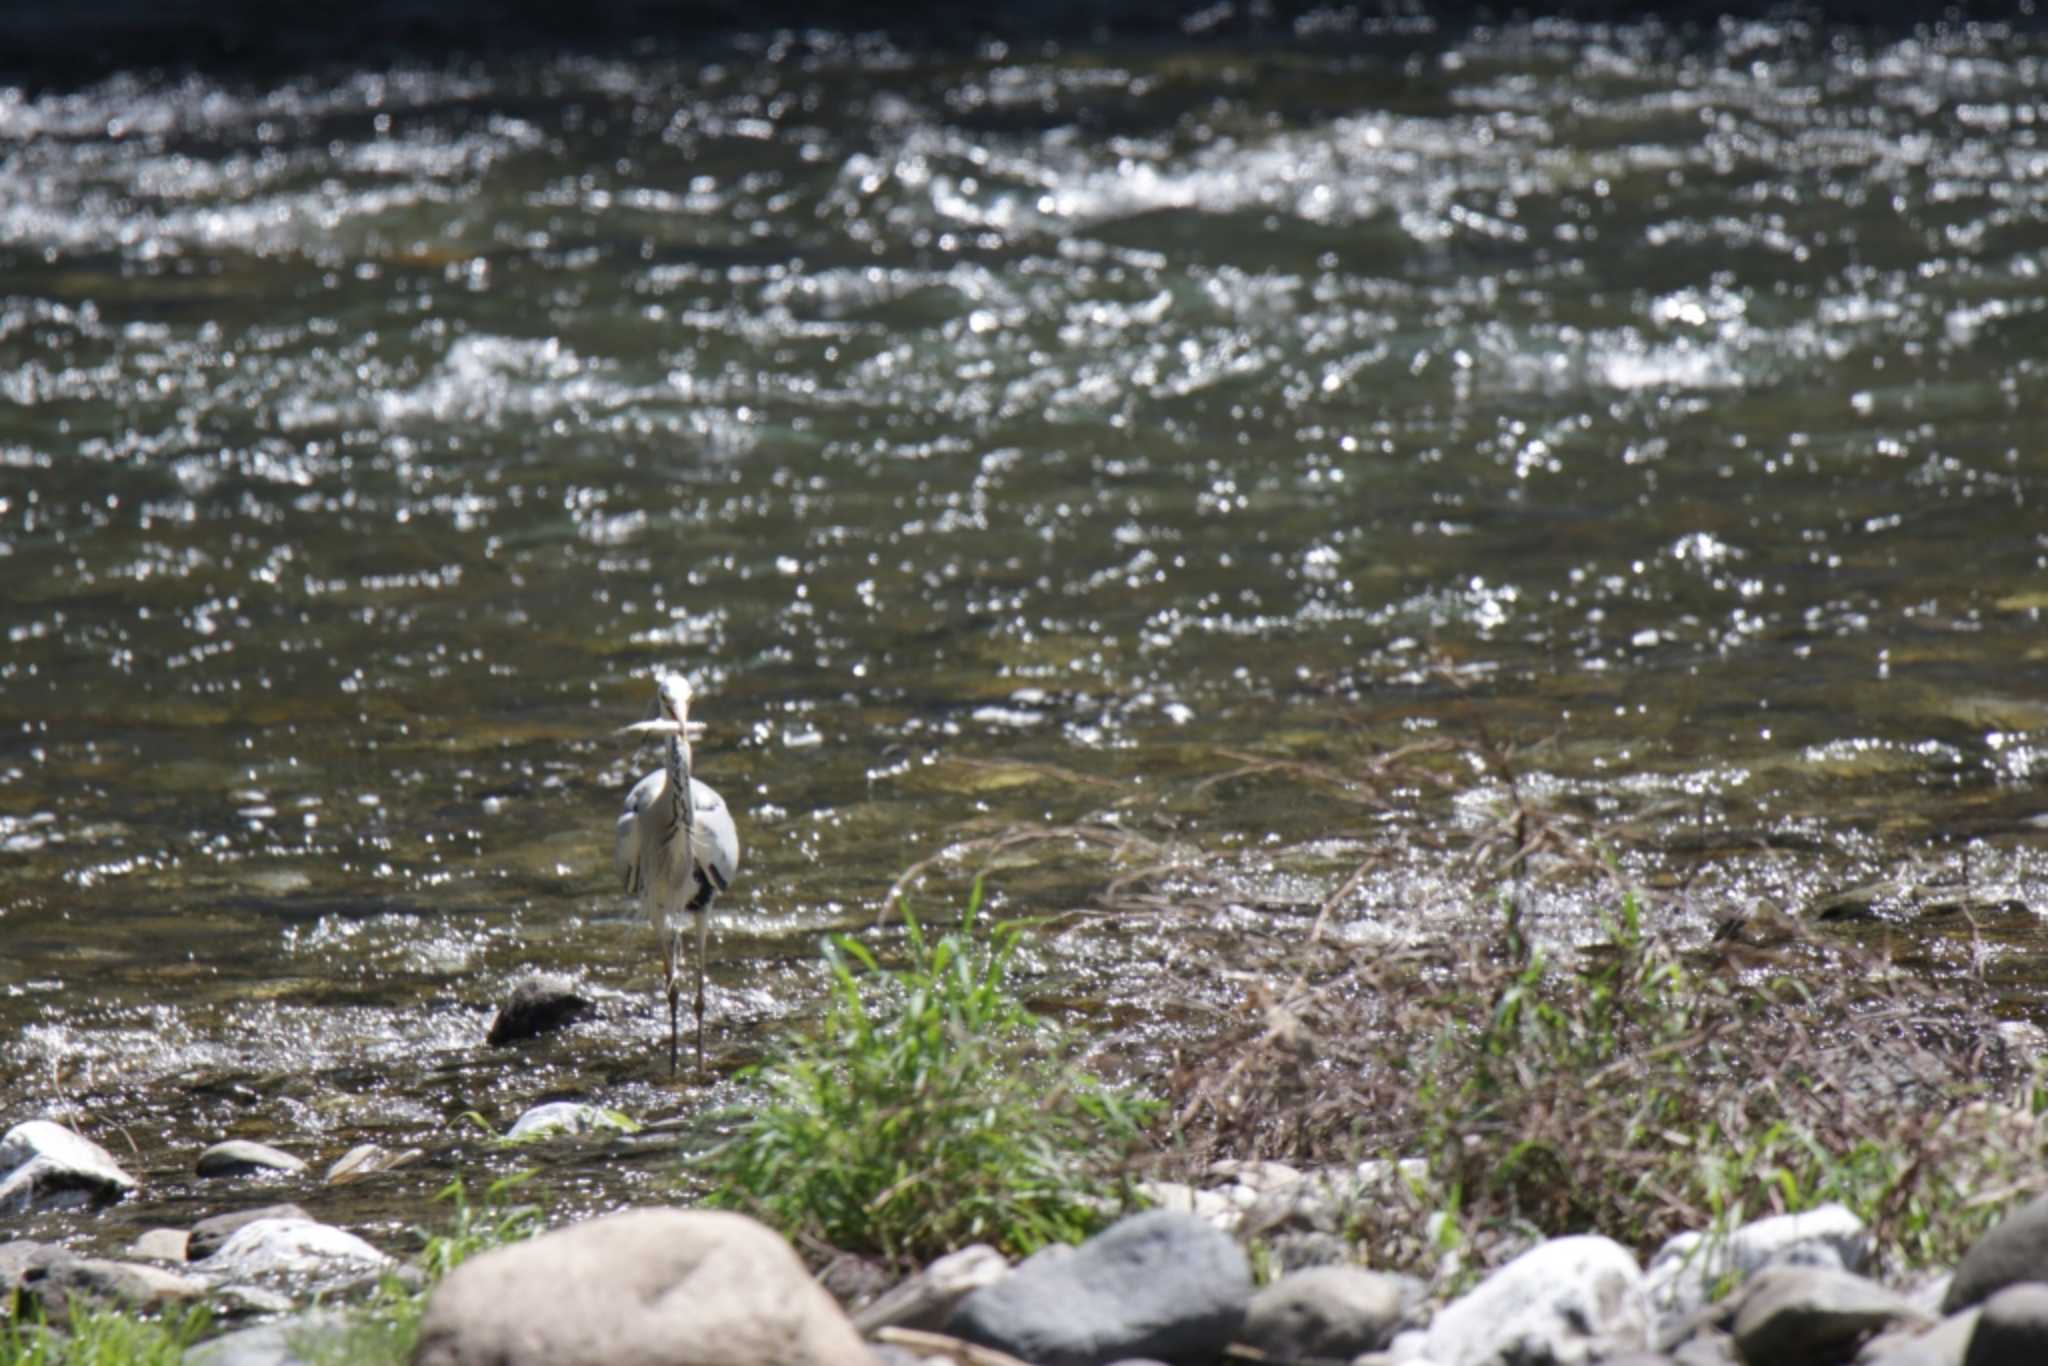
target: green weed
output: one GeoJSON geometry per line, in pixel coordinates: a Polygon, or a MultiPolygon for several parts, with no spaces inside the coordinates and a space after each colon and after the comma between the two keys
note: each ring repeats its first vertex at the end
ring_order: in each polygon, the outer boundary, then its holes
{"type": "Polygon", "coordinates": [[[959,928],[933,939],[906,909],[907,957],[902,967],[883,968],[864,945],[842,937],[826,948],[832,1000],[815,1034],[751,1074],[765,1096],[734,1138],[702,1159],[715,1203],[752,1212],[797,1240],[904,1260],[925,1258],[980,1240],[1021,1255],[1049,1242],[1075,1242],[1104,1224],[1125,1203],[1121,1169],[1154,1107],[1077,1071],[1073,1046],[1059,1030],[1032,1015],[1006,985],[1018,928],[982,923],[978,884],[959,928]]]}

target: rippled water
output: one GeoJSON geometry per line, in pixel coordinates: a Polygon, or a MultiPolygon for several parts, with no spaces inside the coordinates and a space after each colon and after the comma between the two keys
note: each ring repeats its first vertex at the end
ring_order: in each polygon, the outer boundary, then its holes
{"type": "MultiPolygon", "coordinates": [[[[2037,1009],[2048,739],[2048,462],[2039,443],[2048,172],[2040,33],[1983,26],[1900,35],[1736,23],[1684,41],[1653,27],[1362,28],[1326,18],[1271,46],[909,52],[872,36],[788,35],[680,56],[341,71],[276,84],[125,76],[66,93],[0,89],[0,728],[0,1120],[67,1112],[151,1177],[151,1216],[221,1198],[185,1183],[195,1147],[230,1132],[277,1138],[324,1162],[363,1138],[435,1149],[434,1176],[490,1161],[458,1119],[576,1093],[649,1117],[704,1104],[659,1065],[656,948],[609,874],[610,818],[644,755],[611,733],[644,713],[657,666],[689,670],[710,732],[698,768],[736,807],[748,853],[714,948],[713,1047],[736,1066],[816,1001],[818,934],[871,925],[899,874],[954,849],[912,880],[939,915],[981,866],[1004,913],[1050,917],[1030,960],[1041,998],[1153,1060],[1241,1002],[1243,946],[1295,938],[1356,867],[1329,928],[1360,943],[1489,932],[1489,883],[1464,865],[1504,810],[1503,769],[1460,744],[1512,750],[1518,790],[1660,893],[1654,914],[1686,935],[1758,903],[1797,913],[1882,879],[1848,928],[2019,1012],[2037,1009]],[[479,1042],[504,985],[531,966],[578,967],[602,997],[596,1022],[517,1054],[479,1042]],[[1377,787],[1371,763],[1421,745],[1377,787]]],[[[1566,876],[1531,888],[1530,921],[1557,938],[1598,937],[1599,884],[1566,876]]],[[[553,1173],[591,1205],[666,1176],[651,1147],[553,1173]]],[[[374,1228],[382,1208],[351,1187],[330,1208],[374,1228]]]]}

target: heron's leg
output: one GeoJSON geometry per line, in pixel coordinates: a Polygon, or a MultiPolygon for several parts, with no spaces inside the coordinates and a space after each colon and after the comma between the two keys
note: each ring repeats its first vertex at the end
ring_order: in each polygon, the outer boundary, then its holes
{"type": "Polygon", "coordinates": [[[710,912],[708,904],[697,912],[696,992],[694,1004],[698,1061],[699,1074],[704,1073],[704,999],[706,967],[708,952],[708,931],[710,912]]]}
{"type": "Polygon", "coordinates": [[[678,1070],[678,1014],[680,987],[678,972],[678,960],[681,949],[681,930],[671,924],[667,939],[665,961],[665,984],[670,1026],[670,1057],[672,1078],[678,1070]]]}

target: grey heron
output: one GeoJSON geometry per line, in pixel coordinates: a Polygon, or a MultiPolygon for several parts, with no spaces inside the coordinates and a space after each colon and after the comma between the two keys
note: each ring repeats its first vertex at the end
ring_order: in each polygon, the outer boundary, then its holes
{"type": "Polygon", "coordinates": [[[629,791],[616,825],[615,866],[626,892],[640,896],[645,917],[665,942],[665,985],[669,1011],[671,1075],[677,1071],[679,979],[682,929],[676,918],[684,912],[694,916],[697,928],[695,1020],[699,1072],[704,1068],[704,984],[711,902],[730,886],[738,867],[740,848],[735,822],[720,794],[692,775],[691,741],[703,735],[703,725],[688,718],[693,690],[685,677],[669,673],[658,678],[657,718],[623,728],[625,733],[666,738],[665,766],[642,777],[629,791]]]}

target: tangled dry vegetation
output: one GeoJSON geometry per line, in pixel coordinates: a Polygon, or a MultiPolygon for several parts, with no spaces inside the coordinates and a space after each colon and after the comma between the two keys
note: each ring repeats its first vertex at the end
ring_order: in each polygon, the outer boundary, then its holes
{"type": "Polygon", "coordinates": [[[1177,1175],[1198,1172],[1214,1159],[1266,1157],[1319,1168],[1378,1158],[1426,1158],[1430,1176],[1357,1200],[1346,1230],[1374,1263],[1428,1274],[1494,1264],[1539,1234],[1598,1231],[1647,1253],[1672,1234],[1842,1200],[1870,1223],[1883,1255],[1899,1266],[1947,1265],[2001,1212],[2039,1189],[2048,1088],[1986,1011],[1853,945],[1821,938],[1786,917],[1726,921],[1713,941],[1683,949],[1650,928],[1644,893],[1626,884],[1591,834],[1524,800],[1509,756],[1484,743],[1470,747],[1507,793],[1498,823],[1461,852],[1478,896],[1495,901],[1498,931],[1481,942],[1364,950],[1324,936],[1327,914],[1350,890],[1340,886],[1249,1012],[1173,1077],[1158,1139],[1177,1175]],[[1525,939],[1516,909],[1536,868],[1606,883],[1607,943],[1550,954],[1525,939]]]}

